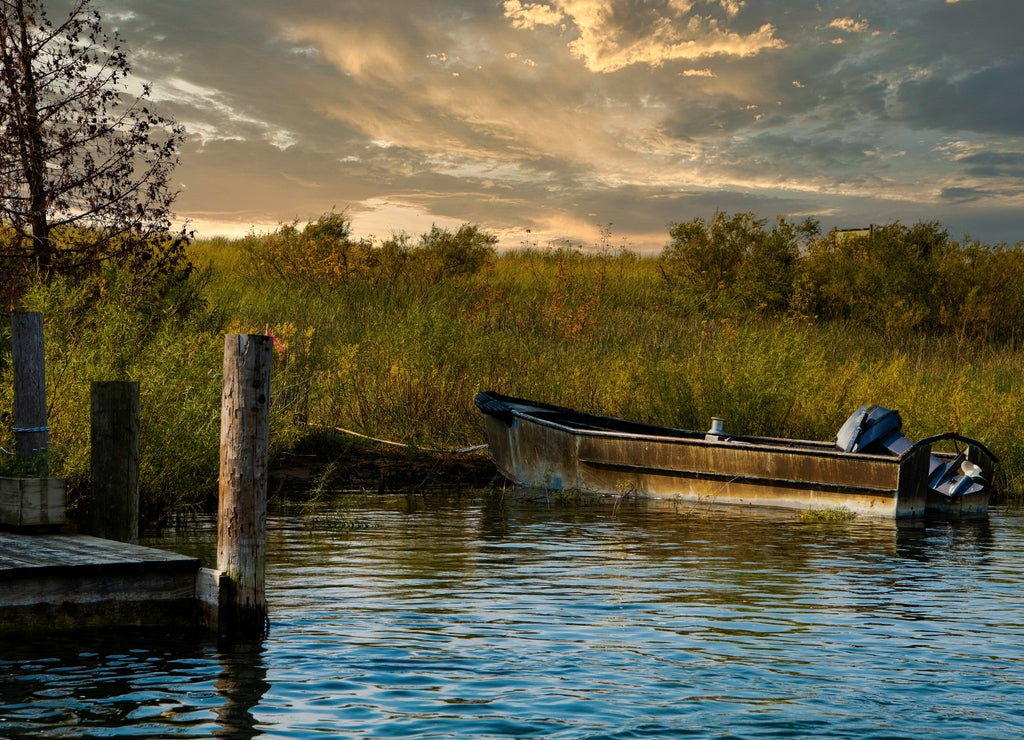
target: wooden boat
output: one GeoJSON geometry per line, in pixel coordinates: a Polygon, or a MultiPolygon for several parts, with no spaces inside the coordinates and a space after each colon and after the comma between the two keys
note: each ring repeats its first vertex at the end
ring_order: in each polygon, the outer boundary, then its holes
{"type": "Polygon", "coordinates": [[[900,414],[880,406],[863,406],[847,419],[833,443],[727,434],[721,419],[714,419],[708,432],[687,431],[622,420],[483,391],[476,396],[476,405],[484,413],[490,454],[500,472],[517,486],[554,490],[576,490],[587,493],[674,499],[687,502],[810,509],[844,508],[859,515],[902,519],[986,514],[996,457],[980,442],[951,432],[912,442],[902,435],[900,414]],[[935,445],[946,440],[961,449],[958,453],[933,451],[935,445]]]}

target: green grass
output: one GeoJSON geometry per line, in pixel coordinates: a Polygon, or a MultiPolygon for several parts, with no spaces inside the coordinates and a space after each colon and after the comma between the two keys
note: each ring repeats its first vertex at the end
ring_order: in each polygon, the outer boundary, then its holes
{"type": "Polygon", "coordinates": [[[857,514],[843,507],[838,508],[816,509],[806,509],[799,512],[797,517],[801,522],[809,524],[818,524],[823,523],[828,524],[841,523],[851,521],[857,518],[857,514]]]}
{"type": "MultiPolygon", "coordinates": [[[[657,260],[621,254],[526,250],[500,254],[481,272],[432,283],[411,276],[398,288],[386,291],[358,285],[340,293],[293,291],[281,281],[246,290],[244,272],[222,273],[211,283],[211,301],[218,303],[218,293],[242,297],[230,330],[275,330],[289,345],[277,368],[281,404],[312,425],[339,426],[424,447],[463,447],[483,442],[482,424],[472,402],[477,391],[487,388],[607,414],[687,428],[704,429],[712,416],[724,417],[731,431],[774,436],[831,439],[850,412],[866,401],[899,409],[912,439],[951,429],[985,440],[1003,459],[1003,489],[1021,491],[1024,454],[1018,430],[1022,427],[1021,352],[1012,346],[978,346],[959,339],[912,336],[895,339],[844,323],[747,318],[712,319],[690,310],[661,278],[657,260]]],[[[196,245],[200,259],[208,245],[196,245]]]]}
{"type": "MultiPolygon", "coordinates": [[[[216,496],[223,334],[271,331],[285,347],[273,364],[272,457],[278,462],[309,439],[337,426],[420,448],[455,449],[484,443],[484,428],[472,401],[478,390],[491,389],[599,413],[685,428],[706,429],[712,416],[723,417],[729,432],[829,440],[853,409],[869,401],[900,410],[910,439],[953,429],[982,440],[1001,458],[999,490],[1019,497],[1024,491],[1024,392],[1021,379],[1024,354],[1015,344],[981,345],[957,337],[891,336],[846,323],[703,315],[677,294],[661,275],[658,261],[628,253],[525,250],[496,255],[479,272],[436,278],[407,265],[383,278],[369,277],[332,286],[254,269],[242,242],[218,239],[192,244],[192,258],[204,271],[192,281],[206,305],[183,310],[188,295],[153,304],[127,301],[112,278],[104,287],[109,292],[86,311],[78,289],[58,282],[26,297],[25,309],[44,311],[55,474],[67,476],[77,496],[87,494],[90,380],[135,379],[141,382],[143,510],[148,517],[208,505],[216,496]]],[[[9,365],[1,362],[0,408],[11,409],[9,365]]],[[[0,445],[12,449],[8,423],[0,433],[0,445]]]]}

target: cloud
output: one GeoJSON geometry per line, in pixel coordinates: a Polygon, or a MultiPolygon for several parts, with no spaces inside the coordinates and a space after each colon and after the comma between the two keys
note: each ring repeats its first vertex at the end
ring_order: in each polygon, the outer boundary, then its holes
{"type": "Polygon", "coordinates": [[[973,175],[988,177],[1008,177],[1016,179],[1024,184],[1024,152],[1004,152],[984,151],[962,157],[958,161],[968,167],[967,172],[973,175]]]}
{"type": "Polygon", "coordinates": [[[938,128],[951,131],[996,132],[1024,136],[1024,97],[1020,93],[1020,81],[1024,76],[1024,54],[1004,60],[995,61],[977,69],[926,69],[914,78],[901,83],[897,89],[892,110],[894,116],[917,127],[938,128]]]}
{"type": "Polygon", "coordinates": [[[421,228],[423,224],[471,221],[503,235],[503,246],[517,246],[526,227],[539,242],[564,238],[588,243],[596,225],[614,221],[616,232],[643,250],[663,247],[667,224],[720,210],[819,216],[826,227],[939,218],[955,232],[966,223],[982,238],[1019,239],[1024,233],[989,236],[984,223],[1008,230],[1024,222],[1024,113],[1018,92],[1024,69],[1018,30],[1024,22],[1024,3],[1017,1],[825,4],[815,0],[411,0],[174,0],[95,0],[103,14],[121,29],[139,77],[154,82],[155,107],[189,126],[192,137],[181,157],[179,212],[221,225],[233,219],[258,224],[313,218],[333,207],[351,209],[358,229],[421,228]]]}
{"type": "Polygon", "coordinates": [[[249,114],[241,107],[232,105],[228,96],[223,91],[203,87],[178,78],[172,77],[163,80],[152,89],[151,99],[156,103],[171,104],[184,112],[178,115],[178,122],[185,126],[190,136],[202,143],[217,140],[243,140],[254,137],[264,139],[283,151],[296,142],[295,134],[287,129],[276,127],[249,114]]]}
{"type": "Polygon", "coordinates": [[[321,54],[344,74],[356,77],[371,77],[398,83],[407,76],[409,68],[409,51],[400,38],[387,34],[372,32],[346,24],[317,22],[319,23],[297,23],[285,29],[285,37],[290,41],[309,45],[321,54]]]}
{"type": "Polygon", "coordinates": [[[958,203],[971,203],[983,200],[992,195],[991,191],[974,188],[960,187],[951,187],[942,189],[940,197],[943,201],[958,203]]]}
{"type": "Polygon", "coordinates": [[[540,26],[558,26],[563,23],[564,15],[560,10],[552,6],[536,3],[528,3],[524,6],[519,0],[505,0],[504,7],[505,16],[510,19],[515,28],[530,30],[540,26]]]}
{"type": "MultiPolygon", "coordinates": [[[[531,30],[541,26],[573,27],[577,34],[567,47],[591,72],[612,73],[637,64],[658,67],[668,62],[679,60],[691,61],[718,56],[741,58],[753,56],[765,51],[785,48],[785,42],[775,36],[775,28],[767,22],[748,34],[728,30],[714,17],[692,13],[694,3],[681,0],[653,0],[641,6],[621,0],[554,0],[549,3],[531,3],[524,5],[518,0],[506,0],[503,7],[506,16],[515,28],[531,30]]],[[[736,16],[742,3],[724,1],[719,3],[729,17],[736,16]]]]}
{"type": "Polygon", "coordinates": [[[836,29],[851,33],[863,33],[869,31],[869,23],[865,20],[855,20],[851,18],[835,18],[828,25],[829,28],[836,29]]]}

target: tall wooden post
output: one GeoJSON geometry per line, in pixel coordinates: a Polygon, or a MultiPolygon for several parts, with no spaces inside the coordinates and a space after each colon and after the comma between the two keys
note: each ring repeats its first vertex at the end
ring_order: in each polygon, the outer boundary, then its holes
{"type": "Polygon", "coordinates": [[[224,596],[219,609],[219,630],[239,634],[263,634],[267,623],[267,606],[265,592],[265,547],[268,468],[270,384],[273,341],[266,335],[226,335],[225,345],[221,423],[217,566],[227,583],[222,590],[224,596]]]}
{"type": "Polygon", "coordinates": [[[91,476],[90,529],[93,536],[135,544],[138,540],[139,518],[139,436],[140,416],[139,383],[132,381],[92,382],[91,389],[91,476]]]}
{"type": "Polygon", "coordinates": [[[45,360],[43,336],[43,314],[34,312],[16,312],[11,314],[12,338],[12,361],[14,376],[13,418],[16,450],[19,457],[35,462],[35,473],[42,477],[49,476],[49,433],[45,381],[45,360]]]}

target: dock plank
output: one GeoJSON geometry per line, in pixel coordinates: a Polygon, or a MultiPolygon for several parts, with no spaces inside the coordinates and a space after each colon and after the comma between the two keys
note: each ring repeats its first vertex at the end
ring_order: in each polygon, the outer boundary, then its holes
{"type": "Polygon", "coordinates": [[[195,559],[189,557],[142,546],[102,539],[84,535],[27,535],[0,531],[0,578],[23,569],[63,567],[139,564],[178,563],[195,559]]]}
{"type": "Polygon", "coordinates": [[[81,535],[34,535],[0,532],[0,633],[47,629],[71,629],[126,626],[195,624],[197,619],[196,579],[200,568],[199,559],[151,548],[81,535]]]}

